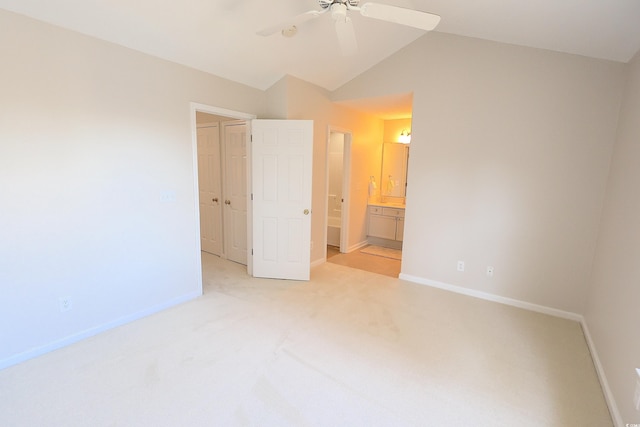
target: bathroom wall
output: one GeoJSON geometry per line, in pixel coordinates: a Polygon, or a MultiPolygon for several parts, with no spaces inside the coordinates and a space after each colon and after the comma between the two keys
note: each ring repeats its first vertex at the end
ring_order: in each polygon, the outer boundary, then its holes
{"type": "Polygon", "coordinates": [[[384,129],[383,142],[398,142],[400,141],[399,137],[401,132],[404,130],[411,132],[412,120],[409,116],[409,118],[386,120],[384,122],[384,129]]]}

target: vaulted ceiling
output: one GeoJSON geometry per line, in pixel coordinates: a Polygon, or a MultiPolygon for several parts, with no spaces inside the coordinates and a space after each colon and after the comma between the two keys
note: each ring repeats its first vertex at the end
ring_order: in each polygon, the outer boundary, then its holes
{"type": "MultiPolygon", "coordinates": [[[[357,13],[351,13],[359,48],[354,56],[342,57],[330,16],[326,14],[299,26],[297,35],[288,39],[279,34],[266,37],[256,35],[257,31],[309,10],[320,9],[316,0],[178,0],[0,0],[0,7],[15,12],[201,70],[263,90],[288,74],[330,90],[334,90],[426,33],[419,30],[361,16],[357,13]]],[[[443,17],[437,31],[624,62],[628,61],[640,48],[640,0],[457,0],[374,0],[378,2],[435,13],[443,17]]]]}

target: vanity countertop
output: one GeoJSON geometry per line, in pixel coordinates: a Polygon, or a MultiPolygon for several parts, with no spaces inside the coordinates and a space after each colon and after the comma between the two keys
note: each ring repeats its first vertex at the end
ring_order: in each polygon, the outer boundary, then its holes
{"type": "Polygon", "coordinates": [[[404,203],[396,202],[369,202],[368,204],[369,206],[390,207],[394,208],[405,209],[405,205],[404,203]]]}

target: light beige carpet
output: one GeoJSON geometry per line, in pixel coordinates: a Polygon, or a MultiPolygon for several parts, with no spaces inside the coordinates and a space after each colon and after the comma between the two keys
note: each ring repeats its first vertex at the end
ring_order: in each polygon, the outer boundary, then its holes
{"type": "Polygon", "coordinates": [[[384,276],[329,263],[314,268],[309,282],[249,278],[243,266],[203,253],[205,296],[29,361],[0,371],[0,426],[23,427],[125,426],[148,427],[230,427],[239,426],[278,427],[387,427],[462,426],[487,427],[604,427],[612,424],[582,331],[578,323],[423,286],[384,276]]]}
{"type": "Polygon", "coordinates": [[[403,259],[402,258],[402,251],[400,250],[378,246],[370,245],[360,250],[362,251],[359,252],[378,256],[399,260],[403,259]]]}

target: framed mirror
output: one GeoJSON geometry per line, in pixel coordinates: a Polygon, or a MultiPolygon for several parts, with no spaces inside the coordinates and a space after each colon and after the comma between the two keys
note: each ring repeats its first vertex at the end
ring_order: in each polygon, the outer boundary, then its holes
{"type": "Polygon", "coordinates": [[[406,183],[408,164],[409,148],[409,144],[393,143],[383,143],[383,149],[382,170],[380,184],[380,195],[383,197],[405,197],[406,193],[406,183]]]}

